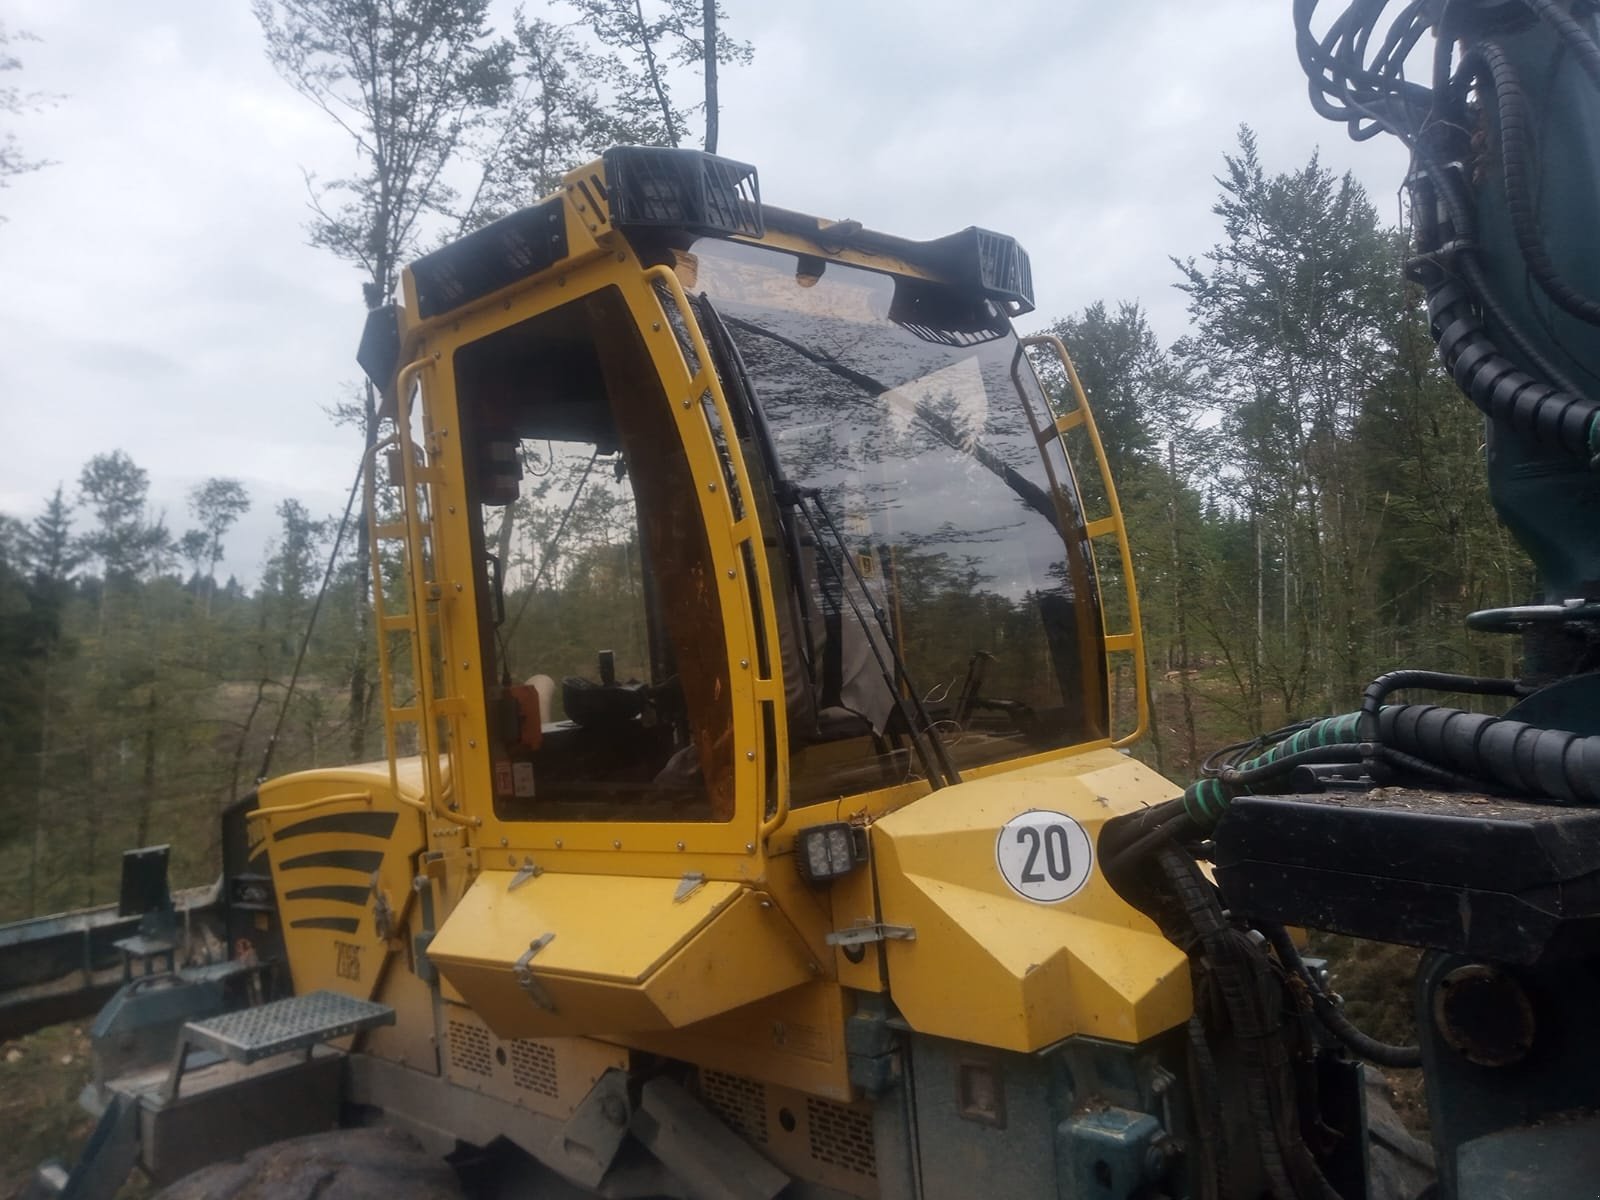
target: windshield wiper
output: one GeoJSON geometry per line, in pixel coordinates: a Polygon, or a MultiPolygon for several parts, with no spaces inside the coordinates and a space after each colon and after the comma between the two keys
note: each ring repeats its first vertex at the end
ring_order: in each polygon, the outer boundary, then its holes
{"type": "MultiPolygon", "coordinates": [[[[721,316],[704,293],[699,298],[711,352],[733,368],[724,372],[726,387],[740,403],[772,486],[796,592],[801,597],[802,625],[809,653],[814,653],[810,643],[809,623],[804,620],[804,577],[799,532],[791,518],[797,513],[809,528],[814,544],[823,543],[817,522],[805,506],[809,499],[827,527],[841,559],[848,564],[863,597],[871,598],[857,565],[817,489],[800,489],[784,473],[765,408],[751,384],[741,356],[721,316]]],[[[872,603],[873,614],[893,663],[886,661],[871,627],[830,554],[818,555],[826,562],[867,641],[891,695],[904,720],[925,773],[935,789],[961,780],[935,731],[907,671],[904,659],[882,608],[872,603]],[[903,681],[911,700],[909,710],[900,685],[903,681]]],[[[865,387],[876,383],[863,375],[852,380],[865,387]]],[[[749,323],[736,321],[743,328],[749,323]]]]}

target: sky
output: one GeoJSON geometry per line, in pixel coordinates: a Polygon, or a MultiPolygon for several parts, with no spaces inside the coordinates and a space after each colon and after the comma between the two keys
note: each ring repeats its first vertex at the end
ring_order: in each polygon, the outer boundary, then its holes
{"type": "MultiPolygon", "coordinates": [[[[5,81],[62,95],[57,106],[10,123],[27,153],[56,163],[0,190],[0,479],[0,512],[28,520],[60,482],[71,500],[80,468],[91,455],[121,448],[150,473],[152,505],[176,533],[190,527],[184,496],[201,479],[224,474],[244,481],[254,506],[231,535],[222,569],[250,586],[258,579],[282,499],[294,496],[317,514],[339,512],[356,468],[357,435],[330,422],[326,410],[358,390],[354,352],[364,317],[357,270],[306,244],[306,172],[335,177],[350,164],[348,140],[272,72],[246,0],[0,0],[0,20],[43,40],[12,45],[24,67],[5,81]]],[[[1242,123],[1255,129],[1268,171],[1295,169],[1316,149],[1328,167],[1356,174],[1386,218],[1395,219],[1406,156],[1389,138],[1357,145],[1312,112],[1294,52],[1288,0],[1006,0],[726,0],[728,33],[754,43],[754,63],[723,72],[721,153],[756,164],[767,201],[919,239],[978,225],[1015,235],[1031,254],[1040,325],[1097,301],[1139,300],[1163,342],[1186,332],[1185,306],[1169,256],[1200,257],[1220,238],[1215,179],[1242,123]]]]}

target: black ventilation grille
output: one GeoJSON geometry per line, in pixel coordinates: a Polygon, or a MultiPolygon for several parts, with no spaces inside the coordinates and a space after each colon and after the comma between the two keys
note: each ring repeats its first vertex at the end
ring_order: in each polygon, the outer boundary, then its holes
{"type": "Polygon", "coordinates": [[[612,224],[619,228],[670,228],[714,236],[741,235],[761,237],[764,229],[757,174],[754,166],[693,150],[616,147],[604,153],[608,200],[612,224]]]}

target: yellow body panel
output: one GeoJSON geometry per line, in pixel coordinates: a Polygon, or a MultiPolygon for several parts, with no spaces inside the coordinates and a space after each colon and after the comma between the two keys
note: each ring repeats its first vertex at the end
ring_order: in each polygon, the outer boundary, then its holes
{"type": "Polygon", "coordinates": [[[1095,840],[1106,819],[1167,798],[1172,786],[1138,762],[1112,751],[1101,751],[995,775],[941,790],[880,820],[871,830],[883,922],[915,929],[915,939],[885,942],[890,994],[914,1030],[1020,1052],[1037,1050],[1076,1033],[1136,1043],[1186,1020],[1192,1008],[1187,960],[1148,919],[1125,903],[1095,869],[1079,891],[1057,904],[1042,904],[1014,892],[997,866],[997,837],[1007,820],[1031,810],[1057,811],[1075,820],[1095,840]]]}
{"type": "Polygon", "coordinates": [[[400,794],[391,791],[389,763],[376,763],[298,773],[264,784],[259,791],[260,807],[249,822],[253,850],[258,842],[268,851],[295,988],[302,993],[323,988],[366,998],[374,996],[395,952],[404,948],[402,933],[411,899],[416,857],[424,847],[423,817],[413,806],[422,791],[421,773],[413,759],[398,772],[400,794]],[[379,930],[379,911],[388,913],[388,929],[379,930]]]}
{"type": "Polygon", "coordinates": [[[429,959],[499,1036],[621,1035],[636,1031],[682,1028],[812,979],[817,965],[782,913],[760,894],[729,882],[709,880],[678,901],[679,879],[542,874],[510,890],[511,872],[482,871],[430,945],[429,959]],[[518,961],[534,981],[527,987],[518,977],[518,961]],[[543,943],[525,959],[534,941],[543,943]]]}
{"type": "Polygon", "coordinates": [[[797,987],[684,1028],[660,1033],[636,1032],[624,1038],[627,1045],[723,1071],[841,1101],[852,1099],[843,1024],[852,1008],[845,990],[829,983],[814,983],[797,987]]]}

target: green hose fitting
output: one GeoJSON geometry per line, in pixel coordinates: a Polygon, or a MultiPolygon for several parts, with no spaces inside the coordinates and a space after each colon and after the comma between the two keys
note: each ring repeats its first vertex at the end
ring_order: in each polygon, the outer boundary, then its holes
{"type": "MultiPolygon", "coordinates": [[[[1242,773],[1262,767],[1287,756],[1326,746],[1358,742],[1361,713],[1349,713],[1319,721],[1299,731],[1255,757],[1237,765],[1234,769],[1242,773]]],[[[1221,820],[1233,798],[1252,791],[1248,784],[1229,783],[1219,778],[1206,778],[1191,784],[1182,795],[1185,812],[1200,828],[1210,831],[1221,820]]]]}

